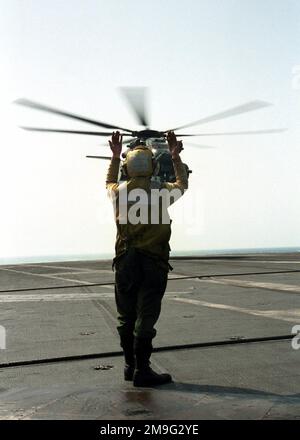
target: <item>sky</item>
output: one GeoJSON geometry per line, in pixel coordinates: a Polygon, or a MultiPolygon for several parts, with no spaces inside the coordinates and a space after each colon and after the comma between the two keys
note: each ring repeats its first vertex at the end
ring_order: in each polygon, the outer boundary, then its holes
{"type": "Polygon", "coordinates": [[[106,138],[26,132],[17,127],[24,125],[72,129],[94,129],[89,125],[14,105],[13,100],[23,97],[107,122],[135,129],[139,127],[118,90],[120,86],[147,86],[151,129],[166,129],[187,123],[253,100],[262,100],[274,104],[264,109],[189,129],[193,133],[288,128],[285,133],[254,136],[223,136],[195,138],[194,142],[210,148],[186,144],[181,157],[193,171],[186,195],[171,208],[172,224],[171,251],[181,253],[197,251],[250,248],[300,247],[300,141],[299,115],[300,105],[300,2],[296,0],[187,0],[183,2],[153,0],[149,2],[139,0],[42,0],[1,0],[0,37],[1,68],[0,73],[1,160],[0,165],[1,205],[0,228],[0,263],[80,258],[98,255],[113,255],[116,231],[111,204],[105,190],[106,161],[86,159],[85,154],[110,154],[106,138]]]}

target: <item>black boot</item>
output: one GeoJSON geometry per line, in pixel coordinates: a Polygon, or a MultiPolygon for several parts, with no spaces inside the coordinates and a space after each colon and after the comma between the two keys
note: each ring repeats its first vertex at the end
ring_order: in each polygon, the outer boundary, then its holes
{"type": "Polygon", "coordinates": [[[127,381],[131,381],[133,380],[134,370],[134,365],[126,364],[125,363],[124,370],[124,380],[127,381]]]}
{"type": "Polygon", "coordinates": [[[161,385],[172,382],[172,377],[168,374],[159,374],[154,371],[150,368],[150,357],[153,349],[152,344],[152,339],[146,338],[134,338],[134,351],[136,362],[136,366],[133,377],[133,383],[135,387],[148,387],[154,386],[161,385]]]}
{"type": "Polygon", "coordinates": [[[133,348],[134,340],[134,336],[132,335],[122,335],[121,337],[120,335],[121,344],[120,344],[123,349],[125,361],[124,372],[124,379],[127,381],[132,381],[135,367],[134,349],[133,348]]]}

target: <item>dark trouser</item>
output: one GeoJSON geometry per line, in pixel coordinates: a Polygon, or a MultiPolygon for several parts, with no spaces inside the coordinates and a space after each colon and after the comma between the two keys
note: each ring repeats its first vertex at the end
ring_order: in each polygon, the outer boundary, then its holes
{"type": "Polygon", "coordinates": [[[122,341],[134,337],[151,339],[155,337],[156,333],[154,326],[159,317],[161,309],[161,303],[167,284],[168,271],[158,265],[154,259],[134,249],[130,249],[128,252],[115,261],[115,298],[117,307],[119,324],[117,328],[122,341]]]}

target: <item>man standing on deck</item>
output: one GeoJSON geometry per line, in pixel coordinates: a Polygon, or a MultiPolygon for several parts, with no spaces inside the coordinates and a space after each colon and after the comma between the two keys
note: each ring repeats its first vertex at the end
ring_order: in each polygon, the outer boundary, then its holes
{"type": "MultiPolygon", "coordinates": [[[[115,248],[116,254],[113,264],[115,268],[115,297],[118,314],[120,342],[124,352],[125,360],[124,376],[125,380],[133,380],[134,386],[153,386],[172,382],[170,374],[159,374],[150,369],[150,359],[153,348],[152,341],[156,334],[155,324],[159,317],[161,309],[161,303],[167,284],[169,265],[168,261],[170,249],[169,242],[171,234],[171,221],[162,221],[162,211],[154,222],[148,216],[148,222],[130,221],[130,214],[126,218],[126,222],[121,220],[120,210],[125,208],[120,203],[122,189],[129,195],[138,189],[149,195],[153,192],[152,178],[155,172],[156,164],[150,149],[142,145],[138,145],[127,153],[123,168],[126,174],[126,181],[119,184],[118,179],[122,146],[122,138],[118,131],[113,133],[111,140],[109,144],[113,154],[106,178],[106,187],[109,193],[116,200],[115,217],[117,228],[117,235],[115,248]]],[[[178,191],[181,196],[188,187],[187,173],[179,155],[182,148],[182,142],[178,142],[173,131],[167,134],[167,140],[173,164],[176,179],[174,183],[169,182],[161,183],[159,190],[167,192],[178,191]]],[[[147,206],[147,212],[154,209],[153,202],[147,206]]],[[[126,206],[129,214],[129,202],[126,206]]]]}

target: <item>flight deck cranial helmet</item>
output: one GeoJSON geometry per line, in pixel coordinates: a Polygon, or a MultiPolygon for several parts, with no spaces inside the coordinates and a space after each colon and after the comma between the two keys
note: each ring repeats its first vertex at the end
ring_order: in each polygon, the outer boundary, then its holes
{"type": "Polygon", "coordinates": [[[123,166],[128,177],[149,177],[153,174],[155,167],[155,161],[152,153],[150,149],[143,145],[138,145],[131,150],[127,152],[125,161],[123,166]]]}

